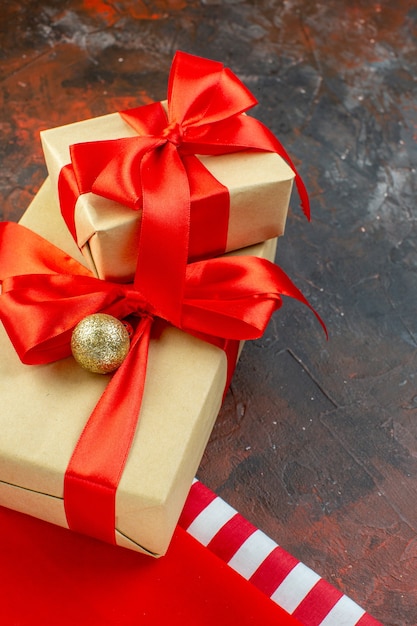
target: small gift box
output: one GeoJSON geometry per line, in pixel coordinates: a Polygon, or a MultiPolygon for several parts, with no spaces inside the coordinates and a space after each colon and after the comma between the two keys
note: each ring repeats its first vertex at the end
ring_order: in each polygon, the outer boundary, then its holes
{"type": "Polygon", "coordinates": [[[257,102],[240,81],[219,63],[178,52],[174,59],[169,81],[168,100],[48,130],[41,132],[42,143],[50,178],[69,229],[96,275],[109,280],[130,281],[143,257],[147,264],[151,255],[158,256],[164,269],[159,274],[154,267],[149,282],[165,280],[168,285],[174,282],[166,276],[166,267],[172,268],[173,275],[179,276],[186,261],[214,256],[283,235],[294,176],[308,214],[308,202],[302,182],[284,149],[268,129],[244,113],[257,102]]]}
{"type": "Polygon", "coordinates": [[[182,311],[181,329],[151,315],[132,286],[97,280],[85,266],[85,261],[66,229],[47,180],[19,224],[1,223],[0,272],[3,287],[0,297],[0,348],[0,391],[3,409],[0,413],[0,505],[157,557],[165,553],[209,436],[242,341],[261,334],[272,312],[281,305],[280,293],[306,301],[276,265],[251,256],[252,261],[264,275],[262,280],[246,267],[247,254],[274,259],[276,239],[242,251],[241,255],[199,262],[190,266],[182,311]],[[95,307],[123,318],[132,301],[143,328],[124,363],[114,375],[103,376],[81,369],[67,349],[69,331],[74,324],[71,316],[88,314],[95,307]],[[149,338],[148,356],[139,346],[145,335],[149,338]],[[207,335],[209,328],[222,328],[222,337],[207,335]],[[228,279],[235,284],[228,300],[228,279]],[[258,287],[265,280],[263,291],[258,287]]]}

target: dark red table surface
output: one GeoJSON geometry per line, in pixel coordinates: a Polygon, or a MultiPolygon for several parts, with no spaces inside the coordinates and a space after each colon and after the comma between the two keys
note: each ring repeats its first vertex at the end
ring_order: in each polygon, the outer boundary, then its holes
{"type": "Polygon", "coordinates": [[[295,0],[112,1],[98,0],[29,0],[24,3],[2,0],[0,23],[0,209],[3,220],[18,220],[47,174],[38,133],[43,129],[165,98],[168,70],[176,49],[223,61],[246,83],[260,101],[253,113],[274,131],[293,157],[310,190],[313,214],[310,225],[303,217],[294,194],[285,237],[280,242],[277,259],[325,319],[331,339],[327,342],[310,312],[290,301],[275,315],[263,339],[246,345],[229,393],[220,414],[199,470],[199,478],[300,560],[338,587],[388,626],[417,624],[417,163],[417,5],[411,1],[330,0],[326,2],[295,0]]]}

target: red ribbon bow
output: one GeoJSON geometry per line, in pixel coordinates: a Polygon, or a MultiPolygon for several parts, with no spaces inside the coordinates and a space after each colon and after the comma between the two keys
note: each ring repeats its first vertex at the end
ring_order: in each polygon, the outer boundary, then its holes
{"type": "Polygon", "coordinates": [[[71,231],[75,235],[74,209],[77,196],[90,191],[135,209],[143,208],[138,254],[137,270],[143,295],[153,303],[157,310],[179,320],[188,250],[190,223],[190,191],[187,170],[190,159],[196,161],[195,154],[216,155],[250,149],[277,152],[286,160],[295,172],[298,189],[305,214],[309,217],[309,201],[303,182],[282,145],[264,125],[243,113],[258,103],[255,98],[233,73],[220,63],[180,52],[176,52],[169,77],[168,94],[168,113],[159,102],[122,112],[122,117],[138,132],[138,136],[113,140],[81,143],[70,147],[72,164],[62,169],[59,183],[61,208],[71,231]],[[163,284],[164,289],[154,287],[163,284]]]}
{"type": "MultiPolygon", "coordinates": [[[[107,313],[121,319],[132,314],[140,319],[133,336],[129,354],[110,381],[89,419],[73,453],[64,481],[64,501],[68,524],[73,529],[115,544],[115,495],[138,421],[145,380],[148,349],[155,308],[144,298],[135,284],[119,284],[97,279],[83,266],[47,241],[21,225],[5,222],[0,224],[0,279],[2,286],[0,301],[0,318],[22,362],[28,364],[45,364],[69,356],[72,331],[79,321],[87,315],[98,312],[107,313]]],[[[311,308],[307,301],[281,269],[265,259],[238,256],[217,258],[187,265],[184,293],[180,303],[180,319],[179,328],[218,344],[218,339],[246,340],[261,337],[273,312],[282,305],[282,295],[294,297],[311,308]]]]}

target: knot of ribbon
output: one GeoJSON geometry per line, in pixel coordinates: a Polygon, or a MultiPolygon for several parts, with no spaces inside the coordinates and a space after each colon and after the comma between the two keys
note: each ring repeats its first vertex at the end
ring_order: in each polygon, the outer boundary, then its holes
{"type": "MultiPolygon", "coordinates": [[[[115,496],[138,422],[146,376],[147,358],[152,328],[158,318],[153,303],[149,303],[134,284],[125,285],[97,279],[81,264],[33,232],[18,224],[3,221],[0,225],[0,318],[21,361],[30,365],[50,363],[71,355],[70,343],[72,331],[80,320],[93,313],[107,313],[121,320],[133,314],[137,319],[127,357],[109,382],[87,422],[75,448],[64,478],[64,504],[69,527],[115,544],[115,496]]],[[[239,340],[254,339],[262,335],[273,312],[281,306],[283,295],[296,298],[311,308],[308,302],[282,270],[265,259],[238,256],[218,258],[187,264],[184,293],[179,306],[181,312],[179,321],[165,317],[163,323],[172,323],[187,332],[223,348],[231,341],[238,345],[239,340]]]]}
{"type": "Polygon", "coordinates": [[[161,137],[172,143],[175,147],[179,147],[182,143],[183,139],[183,130],[181,124],[174,122],[169,123],[162,132],[161,137]]]}
{"type": "Polygon", "coordinates": [[[309,217],[309,201],[303,182],[285,149],[270,131],[260,122],[244,113],[258,102],[237,77],[220,63],[177,51],[173,61],[168,81],[167,112],[160,102],[120,112],[123,119],[138,132],[138,136],[118,139],[87,142],[70,146],[71,163],[62,169],[58,183],[61,209],[70,230],[76,240],[74,213],[75,204],[80,194],[92,192],[142,212],[136,274],[144,296],[153,302],[157,309],[178,317],[178,296],[183,293],[185,269],[188,260],[190,223],[190,189],[189,170],[199,161],[195,155],[216,155],[248,150],[278,152],[292,167],[305,214],[309,217]],[[165,285],[165,290],[155,289],[155,285],[165,285]]]}

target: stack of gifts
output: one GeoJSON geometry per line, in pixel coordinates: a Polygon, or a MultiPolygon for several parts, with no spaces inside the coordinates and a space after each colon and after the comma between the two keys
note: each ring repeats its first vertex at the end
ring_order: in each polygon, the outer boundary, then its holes
{"type": "Polygon", "coordinates": [[[2,398],[0,452],[0,505],[105,542],[163,559],[180,528],[178,523],[188,495],[244,341],[260,337],[285,295],[311,306],[287,276],[273,263],[277,238],[283,234],[292,186],[295,179],[305,214],[309,216],[308,198],[303,184],[285,150],[268,129],[245,113],[257,102],[243,84],[220,63],[177,52],[171,70],[166,101],[42,132],[42,140],[49,176],[19,223],[0,224],[1,335],[0,390],[2,398]]]}

